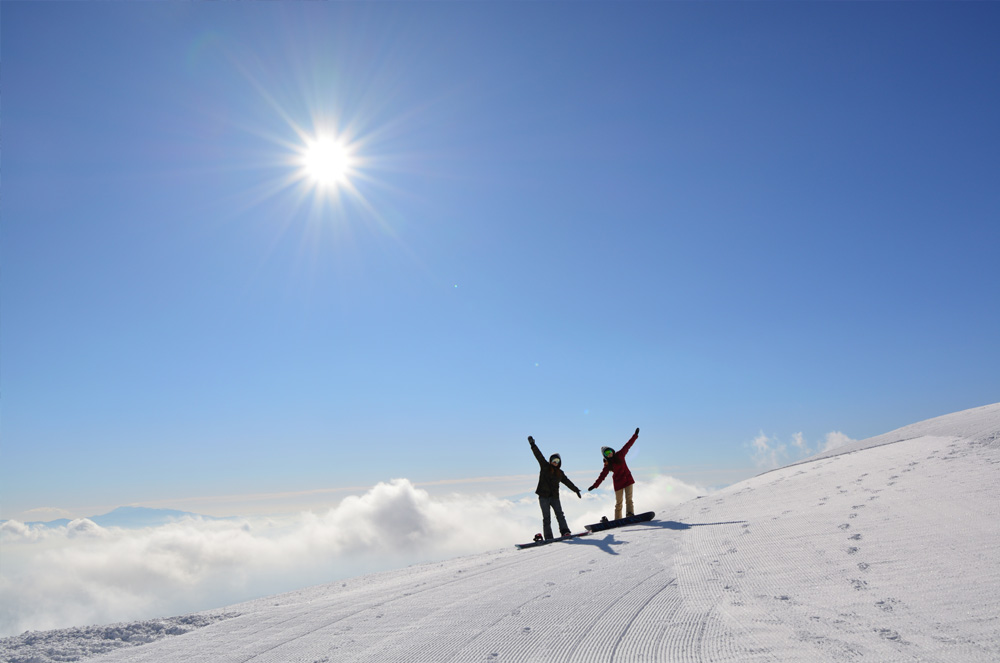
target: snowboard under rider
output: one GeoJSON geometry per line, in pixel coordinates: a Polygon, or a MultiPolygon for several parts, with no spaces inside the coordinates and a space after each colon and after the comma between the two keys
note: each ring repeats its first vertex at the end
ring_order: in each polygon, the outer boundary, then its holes
{"type": "Polygon", "coordinates": [[[592,491],[600,485],[610,471],[613,475],[613,484],[616,498],[615,513],[615,520],[622,518],[622,508],[624,500],[626,508],[626,516],[634,516],[633,497],[633,486],[635,481],[625,461],[625,457],[640,433],[637,427],[635,432],[626,444],[617,452],[611,447],[602,447],[601,451],[604,458],[604,466],[599,476],[593,485],[589,487],[587,491],[592,491]]]}
{"type": "Polygon", "coordinates": [[[544,539],[553,539],[550,511],[554,510],[561,535],[565,536],[571,533],[564,516],[559,495],[560,483],[564,484],[577,494],[578,498],[582,498],[582,492],[570,481],[561,468],[561,458],[559,454],[552,454],[547,461],[536,445],[533,437],[528,436],[528,440],[533,453],[540,466],[539,482],[536,489],[543,518],[543,531],[544,539]]]}

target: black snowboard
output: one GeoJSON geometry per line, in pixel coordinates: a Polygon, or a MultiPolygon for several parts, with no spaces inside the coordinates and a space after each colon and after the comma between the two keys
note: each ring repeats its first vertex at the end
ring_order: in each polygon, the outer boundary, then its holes
{"type": "Polygon", "coordinates": [[[516,548],[521,549],[545,545],[551,543],[569,540],[575,538],[585,536],[591,533],[590,531],[585,531],[579,533],[566,535],[556,538],[540,540],[522,544],[516,544],[516,548]]]}
{"type": "Polygon", "coordinates": [[[644,513],[615,520],[607,521],[584,526],[590,532],[596,532],[619,527],[631,524],[648,521],[654,517],[655,513],[651,511],[644,513]]]}

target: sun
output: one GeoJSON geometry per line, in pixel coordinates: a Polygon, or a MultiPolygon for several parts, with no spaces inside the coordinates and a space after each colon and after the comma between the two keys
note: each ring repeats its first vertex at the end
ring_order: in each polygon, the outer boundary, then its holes
{"type": "Polygon", "coordinates": [[[335,187],[346,183],[353,164],[353,156],[349,147],[342,142],[331,137],[325,136],[308,142],[302,153],[302,167],[304,176],[318,187],[335,187]]]}

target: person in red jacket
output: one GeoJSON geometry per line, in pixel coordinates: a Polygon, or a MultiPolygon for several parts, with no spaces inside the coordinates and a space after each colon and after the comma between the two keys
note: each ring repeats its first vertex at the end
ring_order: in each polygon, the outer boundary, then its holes
{"type": "Polygon", "coordinates": [[[626,516],[634,516],[633,497],[633,486],[635,482],[625,460],[626,455],[638,437],[640,428],[636,428],[635,432],[628,442],[617,452],[612,447],[602,447],[602,454],[604,458],[604,466],[598,478],[588,491],[592,491],[600,485],[610,471],[613,475],[613,484],[616,497],[615,520],[622,518],[622,508],[624,500],[626,508],[626,516]]]}

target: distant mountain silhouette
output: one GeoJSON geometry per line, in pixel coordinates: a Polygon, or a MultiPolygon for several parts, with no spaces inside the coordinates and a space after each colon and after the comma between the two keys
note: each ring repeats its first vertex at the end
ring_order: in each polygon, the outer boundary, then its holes
{"type": "MultiPolygon", "coordinates": [[[[159,526],[188,517],[209,520],[217,520],[218,518],[177,510],[126,506],[117,508],[106,514],[88,517],[93,522],[103,527],[117,527],[130,529],[159,526]]],[[[68,525],[72,520],[63,518],[55,520],[42,522],[30,522],[25,524],[36,526],[57,527],[68,525]]]]}

